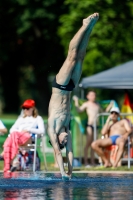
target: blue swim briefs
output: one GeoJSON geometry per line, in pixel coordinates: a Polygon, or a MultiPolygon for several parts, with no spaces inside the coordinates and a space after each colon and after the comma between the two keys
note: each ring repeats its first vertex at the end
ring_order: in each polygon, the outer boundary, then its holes
{"type": "Polygon", "coordinates": [[[112,144],[115,145],[116,145],[116,141],[118,137],[119,139],[120,135],[115,135],[108,137],[112,140],[112,144]]]}

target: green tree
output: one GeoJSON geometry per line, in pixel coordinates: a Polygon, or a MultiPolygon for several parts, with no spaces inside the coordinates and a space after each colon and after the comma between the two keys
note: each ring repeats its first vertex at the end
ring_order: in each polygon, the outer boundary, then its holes
{"type": "Polygon", "coordinates": [[[0,19],[1,23],[0,42],[0,70],[3,88],[3,93],[5,101],[5,112],[16,112],[23,99],[28,97],[35,99],[39,108],[41,112],[46,114],[49,100],[50,96],[50,87],[48,82],[48,78],[51,74],[55,73],[62,63],[64,59],[63,58],[64,56],[63,51],[59,42],[59,38],[56,33],[59,25],[58,18],[64,12],[65,8],[63,4],[62,0],[5,0],[0,0],[0,19]],[[29,73],[33,73],[29,77],[28,75],[29,81],[23,72],[26,70],[28,74],[29,73]],[[29,72],[30,66],[32,66],[32,72],[29,72]],[[26,84],[21,84],[24,80],[26,84]],[[28,93],[29,90],[32,90],[32,92],[28,93]],[[30,77],[33,75],[34,79],[30,77]],[[22,94],[24,95],[22,98],[22,94]]]}
{"type": "Polygon", "coordinates": [[[76,0],[65,0],[64,4],[67,6],[69,10],[67,14],[62,15],[60,18],[61,25],[59,28],[58,32],[61,38],[62,45],[63,45],[66,53],[69,41],[78,29],[82,24],[82,19],[95,12],[99,12],[100,16],[99,20],[95,26],[92,32],[91,39],[89,43],[88,47],[83,66],[83,71],[82,76],[88,76],[98,72],[112,67],[130,60],[133,58],[133,47],[132,43],[133,37],[132,39],[133,27],[133,1],[107,0],[102,1],[98,0],[90,0],[88,1],[84,0],[80,1],[76,0]]]}
{"type": "MultiPolygon", "coordinates": [[[[132,35],[133,31],[133,1],[128,0],[124,1],[116,0],[84,0],[80,1],[76,0],[65,0],[63,5],[67,6],[68,13],[64,14],[60,17],[60,21],[61,25],[58,30],[58,34],[60,35],[61,39],[61,43],[64,48],[66,54],[68,46],[70,40],[82,24],[82,19],[97,11],[100,15],[99,20],[96,24],[92,32],[83,65],[83,72],[81,78],[83,77],[90,76],[101,71],[105,70],[117,65],[133,59],[133,47],[132,43],[133,39],[132,35]]],[[[118,89],[115,93],[113,89],[107,90],[102,90],[96,89],[97,94],[100,99],[114,99],[119,101],[124,91],[118,89]]]]}

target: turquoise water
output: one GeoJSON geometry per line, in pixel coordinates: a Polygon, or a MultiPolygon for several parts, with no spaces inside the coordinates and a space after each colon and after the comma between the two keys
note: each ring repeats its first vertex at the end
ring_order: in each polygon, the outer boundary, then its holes
{"type": "Polygon", "coordinates": [[[72,179],[66,182],[62,181],[60,174],[57,173],[53,174],[41,172],[35,173],[27,173],[23,172],[19,173],[14,172],[11,176],[6,176],[1,173],[0,176],[0,200],[23,200],[21,199],[31,200],[87,200],[133,200],[133,174],[96,174],[86,173],[78,174],[74,173],[72,179]]]}

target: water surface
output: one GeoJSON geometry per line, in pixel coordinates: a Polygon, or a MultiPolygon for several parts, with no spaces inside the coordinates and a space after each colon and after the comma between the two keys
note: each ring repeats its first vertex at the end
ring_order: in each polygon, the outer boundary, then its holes
{"type": "Polygon", "coordinates": [[[24,172],[19,173],[13,172],[11,176],[1,173],[0,176],[0,200],[20,200],[24,199],[29,200],[54,200],[52,199],[59,200],[99,200],[133,200],[133,174],[104,174],[86,173],[78,174],[74,173],[72,179],[66,182],[62,180],[60,174],[56,173],[50,173],[38,172],[34,173],[24,172]]]}

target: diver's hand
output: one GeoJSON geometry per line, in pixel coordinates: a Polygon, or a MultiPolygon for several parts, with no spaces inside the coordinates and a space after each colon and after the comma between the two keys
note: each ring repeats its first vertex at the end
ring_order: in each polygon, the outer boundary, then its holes
{"type": "Polygon", "coordinates": [[[72,174],[67,173],[67,174],[69,178],[69,181],[71,179],[72,175],[72,174]]]}
{"type": "Polygon", "coordinates": [[[65,181],[69,181],[71,178],[71,176],[67,174],[63,175],[62,176],[62,180],[65,181]]]}

